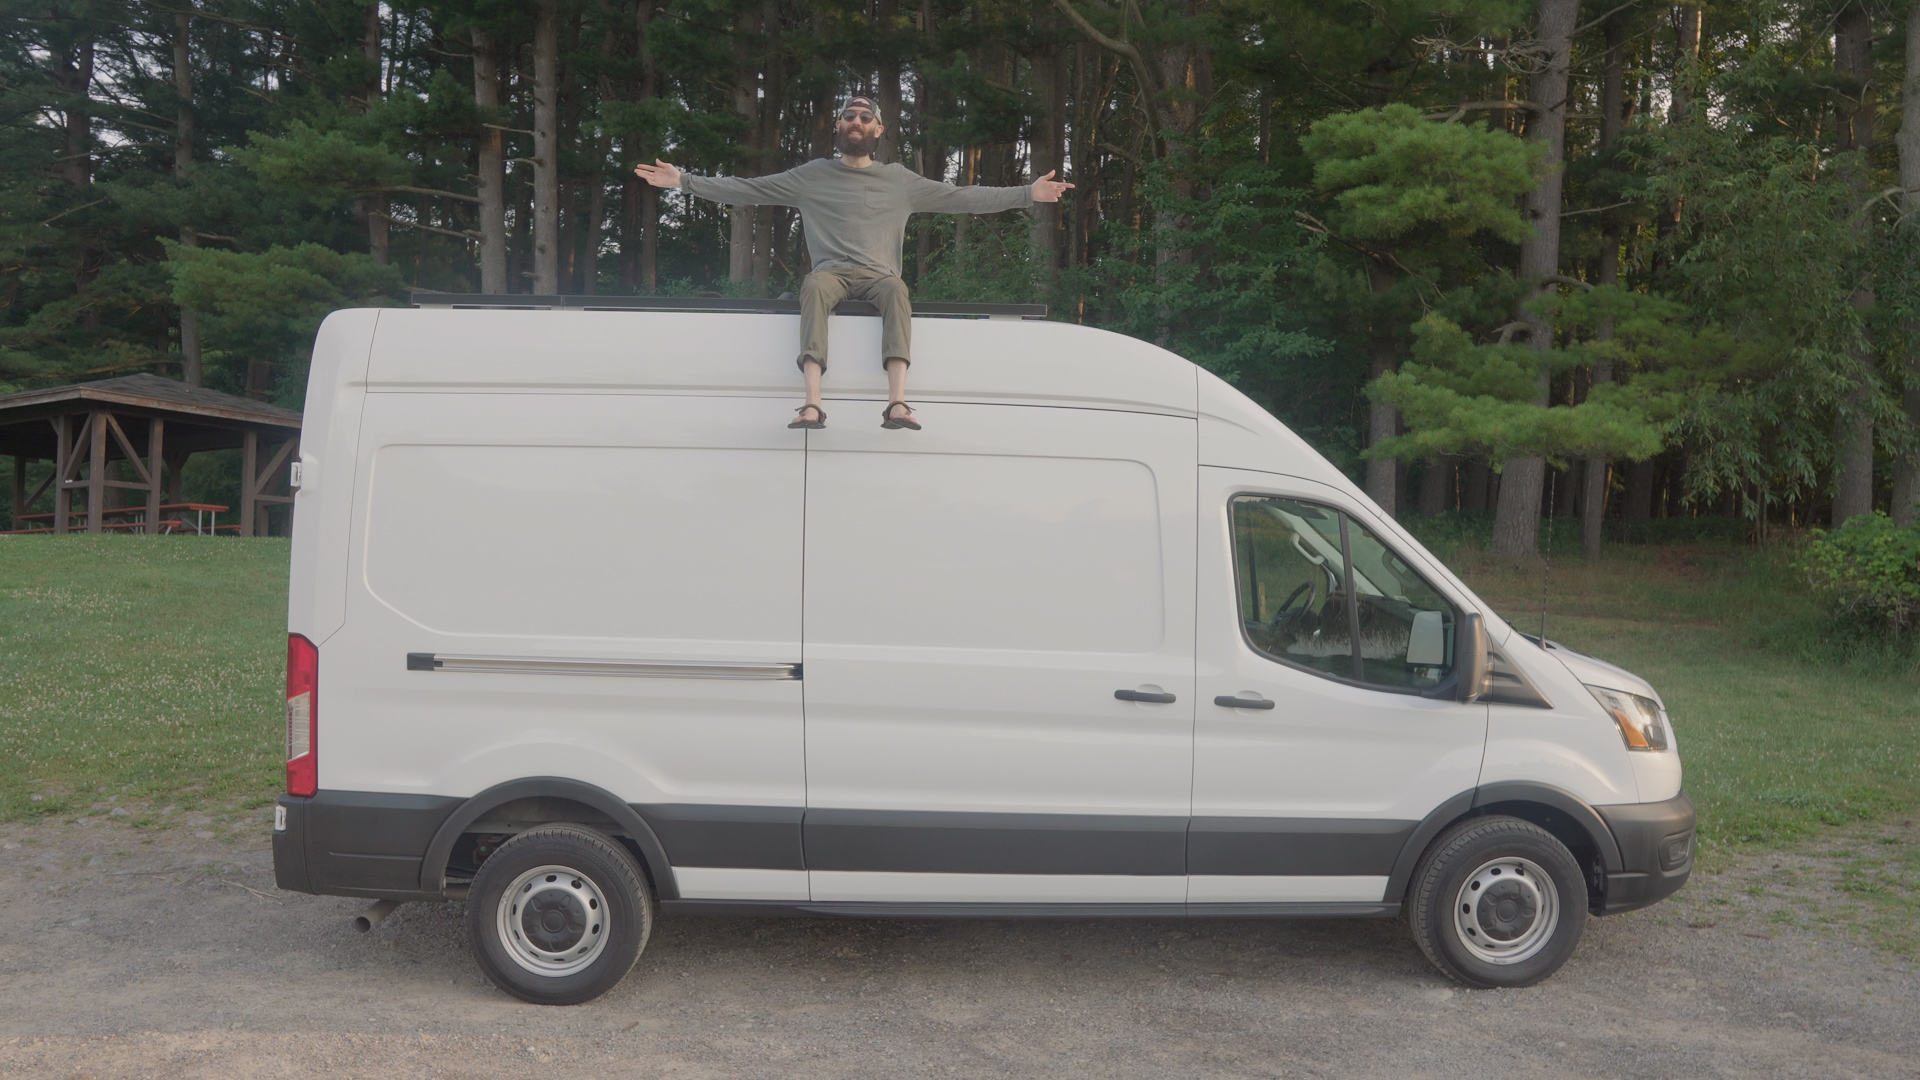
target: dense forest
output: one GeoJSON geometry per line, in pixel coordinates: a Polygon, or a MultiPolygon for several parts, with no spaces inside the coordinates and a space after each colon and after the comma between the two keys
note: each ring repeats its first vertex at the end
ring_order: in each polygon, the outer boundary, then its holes
{"type": "Polygon", "coordinates": [[[660,157],[700,174],[761,175],[830,153],[834,108],[852,91],[874,96],[889,127],[879,157],[958,184],[1017,184],[1056,168],[1077,186],[1063,202],[990,217],[918,217],[906,240],[907,276],[919,299],[1044,301],[1055,318],[1102,326],[1164,345],[1223,375],[1303,434],[1397,514],[1492,513],[1496,552],[1529,556],[1545,516],[1577,517],[1593,553],[1606,523],[1706,513],[1745,517],[1754,533],[1884,511],[1907,523],[1920,499],[1920,219],[1920,35],[1905,30],[1919,10],[1851,0],[1727,0],[1703,6],[1588,0],[429,0],[0,0],[0,392],[143,371],[298,406],[314,328],[338,306],[405,303],[409,289],[544,294],[775,295],[796,289],[808,261],[793,210],[724,208],[646,186],[631,165],[660,157]]]}

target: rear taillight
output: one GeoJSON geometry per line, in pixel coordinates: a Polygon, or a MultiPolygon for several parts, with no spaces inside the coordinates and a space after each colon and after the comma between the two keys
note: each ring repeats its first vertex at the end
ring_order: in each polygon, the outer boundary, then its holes
{"type": "Polygon", "coordinates": [[[298,796],[313,796],[317,790],[317,648],[302,635],[290,634],[288,640],[286,678],[286,774],[288,794],[298,796]]]}

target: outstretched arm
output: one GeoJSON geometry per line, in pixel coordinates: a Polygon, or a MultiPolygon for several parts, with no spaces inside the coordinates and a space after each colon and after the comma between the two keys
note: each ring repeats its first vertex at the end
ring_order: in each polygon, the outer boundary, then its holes
{"type": "Polygon", "coordinates": [[[753,178],[695,176],[684,173],[672,165],[656,159],[655,165],[637,165],[634,172],[652,186],[662,188],[678,187],[691,195],[731,205],[797,205],[798,185],[793,179],[791,170],[770,176],[753,178]]]}
{"type": "Polygon", "coordinates": [[[949,183],[922,178],[912,188],[912,209],[917,212],[986,214],[1027,206],[1035,202],[1056,202],[1064,190],[1071,189],[1073,185],[1052,180],[1054,173],[1050,172],[1030,185],[1015,187],[957,186],[949,183]]]}

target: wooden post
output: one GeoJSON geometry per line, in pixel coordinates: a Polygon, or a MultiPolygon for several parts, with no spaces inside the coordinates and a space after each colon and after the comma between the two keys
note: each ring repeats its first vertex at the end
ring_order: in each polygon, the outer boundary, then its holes
{"type": "Polygon", "coordinates": [[[146,509],[146,534],[157,535],[159,531],[161,497],[163,489],[163,464],[162,457],[165,421],[159,417],[150,418],[147,462],[148,486],[146,509]]]}
{"type": "MultiPolygon", "coordinates": [[[[269,492],[269,487],[277,489],[290,467],[289,462],[297,454],[298,436],[292,436],[284,439],[271,457],[262,466],[248,464],[243,493],[248,502],[243,502],[243,510],[250,503],[255,524],[250,527],[243,522],[242,531],[245,535],[270,536],[270,515],[266,508],[272,505],[291,505],[293,496],[269,492]]],[[[258,436],[254,436],[254,450],[248,462],[258,462],[258,436]]]]}
{"type": "Polygon", "coordinates": [[[257,431],[249,430],[244,433],[243,446],[243,466],[241,490],[241,516],[239,534],[246,537],[254,536],[255,516],[255,496],[259,440],[257,431]]]}
{"type": "Polygon", "coordinates": [[[164,501],[171,503],[181,502],[182,478],[185,463],[189,457],[188,453],[177,448],[163,456],[166,469],[166,496],[164,501]]]}
{"type": "Polygon", "coordinates": [[[12,528],[17,529],[24,527],[18,518],[26,512],[26,474],[28,458],[21,455],[14,455],[14,474],[12,498],[12,528]]]}
{"type": "Polygon", "coordinates": [[[89,463],[89,474],[87,484],[87,532],[97,534],[103,532],[103,512],[105,505],[107,416],[105,411],[95,411],[91,416],[89,463]]]}
{"type": "Polygon", "coordinates": [[[67,484],[72,443],[71,421],[69,416],[63,414],[55,419],[56,443],[54,518],[54,534],[67,534],[70,505],[70,493],[67,484]]]}

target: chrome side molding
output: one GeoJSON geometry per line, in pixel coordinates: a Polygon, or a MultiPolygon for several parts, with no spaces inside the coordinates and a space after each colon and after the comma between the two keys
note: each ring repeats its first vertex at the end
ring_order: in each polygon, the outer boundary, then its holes
{"type": "Polygon", "coordinates": [[[803,666],[799,663],[767,663],[679,660],[630,660],[602,658],[523,657],[414,653],[407,653],[408,671],[476,672],[735,680],[801,680],[803,666]]]}

